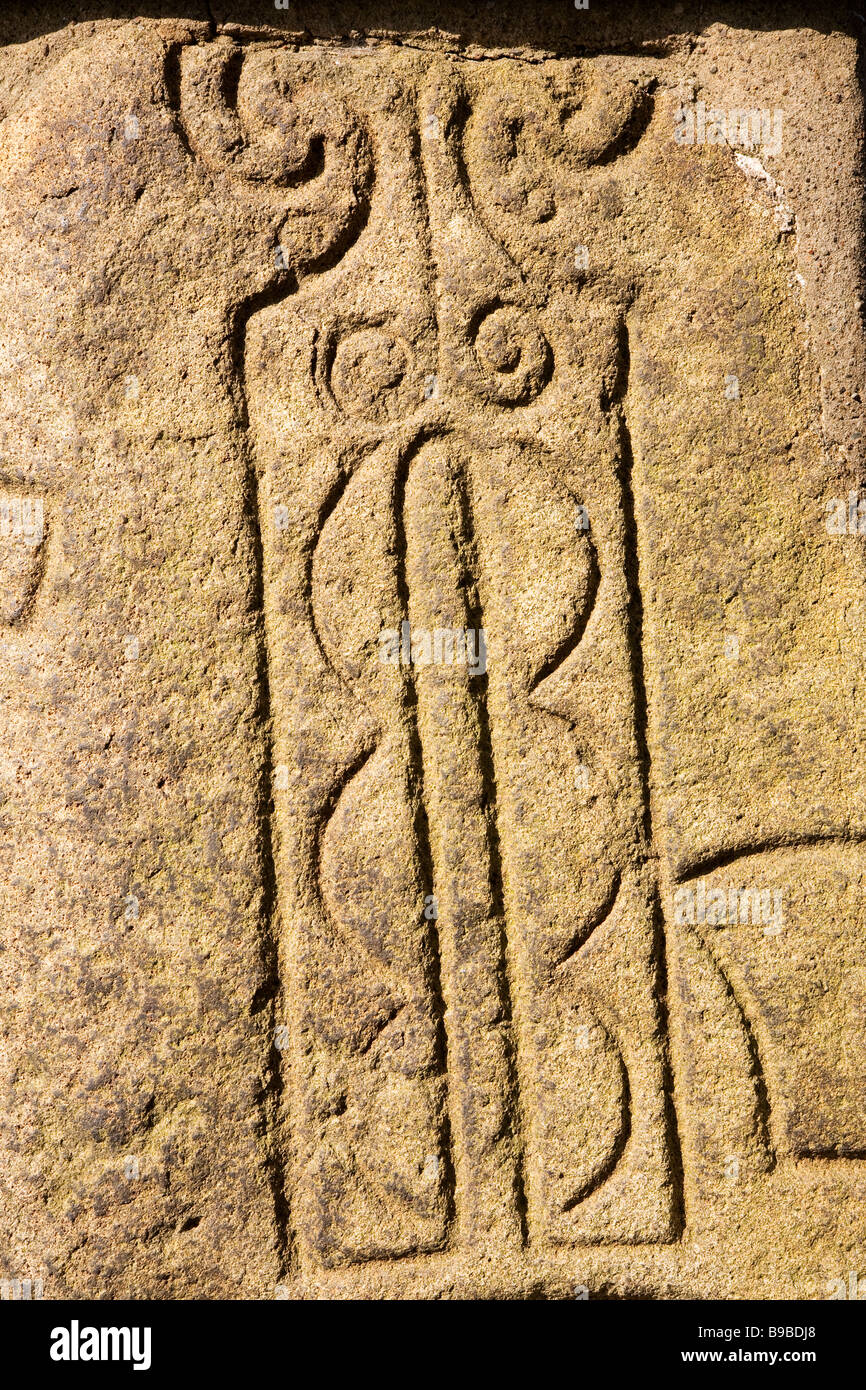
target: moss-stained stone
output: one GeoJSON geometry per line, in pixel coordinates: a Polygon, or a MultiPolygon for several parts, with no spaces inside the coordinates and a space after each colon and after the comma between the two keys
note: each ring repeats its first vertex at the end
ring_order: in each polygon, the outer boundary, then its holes
{"type": "Polygon", "coordinates": [[[173,6],[167,1],[135,17],[95,4],[71,24],[49,5],[1,25],[0,118],[0,1275],[40,1280],[51,1298],[574,1297],[817,1298],[866,1259],[866,705],[862,482],[861,104],[855,37],[842,13],[811,25],[806,7],[656,6],[617,10],[511,6],[173,6]]]}

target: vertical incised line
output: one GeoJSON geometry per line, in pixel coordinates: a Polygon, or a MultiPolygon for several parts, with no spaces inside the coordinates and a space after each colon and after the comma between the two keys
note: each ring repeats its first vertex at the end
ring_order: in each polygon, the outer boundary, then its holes
{"type": "Polygon", "coordinates": [[[681,1231],[685,1223],[685,1191],[681,1147],[675,1101],[668,998],[669,954],[664,909],[665,902],[671,901],[671,879],[664,850],[655,844],[655,827],[659,822],[654,810],[652,764],[649,736],[645,616],[641,586],[641,543],[635,492],[635,464],[626,405],[629,386],[631,361],[627,313],[623,314],[619,327],[619,366],[617,387],[612,405],[618,425],[620,485],[624,519],[625,571],[629,647],[635,716],[634,724],[642,797],[641,836],[646,865],[652,876],[651,890],[653,941],[658,1016],[663,1052],[666,1139],[674,1189],[675,1217],[681,1231]]]}
{"type": "MultiPolygon", "coordinates": [[[[412,800],[415,841],[424,895],[435,896],[434,867],[426,800],[423,755],[418,718],[418,696],[412,666],[402,668],[405,716],[407,721],[408,779],[412,800]]],[[[445,1014],[446,1004],[443,984],[441,944],[437,918],[429,920],[428,941],[429,951],[425,966],[426,981],[435,1004],[437,1041],[441,1071],[445,1087],[445,1096],[441,1118],[441,1139],[449,1204],[449,1226],[455,1219],[456,1179],[452,1149],[453,1139],[450,1113],[449,1050],[445,1014]]],[[[404,512],[407,479],[414,451],[410,449],[399,459],[395,478],[392,513],[394,526],[396,563],[395,567],[398,613],[409,615],[409,588],[406,570],[407,546],[404,512]]]]}
{"type": "Polygon", "coordinates": [[[511,1102],[516,1088],[511,1000],[506,971],[502,879],[496,809],[496,783],[486,699],[486,677],[462,655],[422,655],[433,629],[463,640],[468,626],[483,621],[477,592],[475,544],[461,458],[455,461],[448,434],[415,445],[395,498],[395,510],[404,517],[397,536],[400,600],[409,618],[413,641],[410,709],[419,760],[418,779],[438,913],[445,1018],[448,1026],[449,1106],[454,1158],[455,1223],[461,1244],[494,1246],[500,1251],[523,1240],[525,1223],[520,1139],[511,1102]]]}
{"type": "MultiPolygon", "coordinates": [[[[518,1057],[518,1037],[509,965],[511,955],[504,893],[503,864],[499,826],[499,807],[496,768],[490,723],[488,696],[489,677],[486,671],[477,680],[476,705],[481,736],[480,747],[484,802],[487,824],[487,839],[492,911],[500,924],[500,983],[504,1021],[507,1029],[510,1121],[514,1128],[516,1199],[523,1243],[529,1239],[524,1144],[518,1057]]],[[[486,628],[478,580],[472,577],[481,575],[470,474],[468,467],[457,468],[455,483],[463,548],[469,567],[463,578],[467,600],[467,625],[478,633],[486,628]]]]}
{"type": "Polygon", "coordinates": [[[274,809],[272,789],[273,733],[267,605],[265,599],[265,563],[259,480],[250,431],[246,384],[246,338],[249,321],[262,305],[285,297],[291,290],[282,290],[248,301],[235,316],[230,337],[236,421],[241,434],[244,468],[244,510],[250,533],[253,562],[253,581],[250,599],[251,611],[256,615],[257,717],[261,726],[262,760],[257,793],[258,857],[262,888],[260,947],[265,982],[257,993],[257,1009],[267,1009],[268,1030],[267,1083],[262,1098],[265,1165],[274,1208],[280,1278],[288,1276],[294,1258],[284,1158],[279,1140],[284,1104],[281,1054],[276,1045],[276,1026],[281,1017],[283,992],[280,967],[279,918],[279,895],[274,838],[274,809]]]}

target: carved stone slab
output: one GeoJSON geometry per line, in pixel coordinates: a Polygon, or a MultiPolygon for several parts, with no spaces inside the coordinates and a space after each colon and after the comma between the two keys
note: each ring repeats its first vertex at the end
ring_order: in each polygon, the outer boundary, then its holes
{"type": "Polygon", "coordinates": [[[0,342],[0,698],[5,717],[0,745],[0,1268],[9,1291],[29,1277],[53,1297],[822,1297],[863,1255],[866,1139],[866,821],[862,466],[856,45],[844,30],[701,28],[663,12],[627,21],[467,14],[435,33],[417,14],[344,28],[319,13],[109,20],[18,36],[0,97],[0,342]]]}

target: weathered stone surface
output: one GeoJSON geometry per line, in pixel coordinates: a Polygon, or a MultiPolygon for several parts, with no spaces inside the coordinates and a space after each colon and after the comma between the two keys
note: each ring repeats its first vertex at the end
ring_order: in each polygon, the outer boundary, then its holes
{"type": "Polygon", "coordinates": [[[684,5],[609,16],[564,8],[393,7],[188,10],[165,3],[137,19],[96,7],[72,25],[50,10],[5,23],[0,105],[0,453],[0,1011],[0,1275],[42,1281],[46,1297],[156,1298],[463,1297],[819,1297],[863,1267],[866,1136],[866,820],[862,472],[861,97],[848,21],[684,5]]]}

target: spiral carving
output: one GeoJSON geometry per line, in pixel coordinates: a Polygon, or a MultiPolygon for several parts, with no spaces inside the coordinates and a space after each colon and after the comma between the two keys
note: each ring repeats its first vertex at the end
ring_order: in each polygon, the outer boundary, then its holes
{"type": "Polygon", "coordinates": [[[279,50],[244,50],[229,44],[219,43],[184,50],[182,65],[181,106],[189,142],[195,154],[211,170],[243,184],[255,197],[288,214],[280,233],[280,244],[289,263],[310,264],[324,256],[364,215],[372,177],[372,159],[367,135],[343,101],[292,66],[290,57],[279,50]]]}
{"type": "Polygon", "coordinates": [[[333,401],[342,413],[377,423],[403,418],[423,400],[423,387],[412,347],[404,338],[385,325],[372,324],[347,331],[330,344],[326,356],[326,379],[333,401]]]}
{"type": "Polygon", "coordinates": [[[511,405],[524,404],[536,397],[548,382],[552,368],[552,353],[547,339],[528,314],[513,305],[493,305],[476,318],[473,343],[478,372],[477,388],[480,394],[501,404],[511,405]]]}
{"type": "Polygon", "coordinates": [[[574,260],[575,247],[586,238],[585,207],[580,199],[588,173],[597,165],[609,163],[632,147],[642,133],[650,110],[647,80],[609,70],[601,60],[588,64],[571,64],[557,74],[540,77],[536,72],[515,74],[485,83],[473,104],[464,132],[463,157],[476,213],[494,239],[526,274],[539,267],[532,257],[544,257],[544,278],[561,273],[570,279],[583,278],[574,260]]]}

